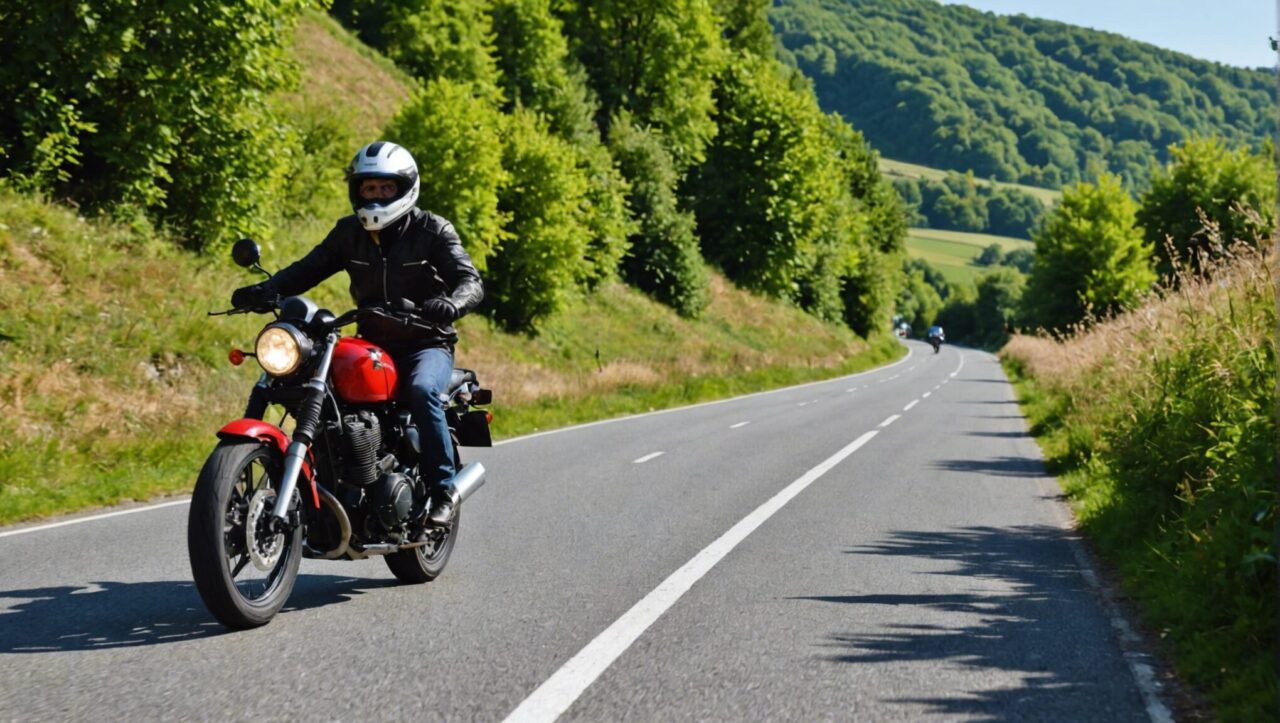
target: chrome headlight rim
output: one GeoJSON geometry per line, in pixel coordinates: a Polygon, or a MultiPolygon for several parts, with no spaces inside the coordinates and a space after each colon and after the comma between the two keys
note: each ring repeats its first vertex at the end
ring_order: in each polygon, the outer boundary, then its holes
{"type": "Polygon", "coordinates": [[[312,341],[291,323],[275,322],[264,327],[255,341],[255,357],[260,367],[270,376],[279,378],[290,376],[299,370],[310,357],[312,349],[312,341]],[[273,346],[264,349],[264,341],[273,346]]]}

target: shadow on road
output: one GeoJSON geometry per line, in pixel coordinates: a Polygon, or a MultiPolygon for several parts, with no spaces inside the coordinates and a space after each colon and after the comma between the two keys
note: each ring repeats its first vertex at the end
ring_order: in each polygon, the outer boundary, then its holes
{"type": "Polygon", "coordinates": [[[1026,457],[1003,456],[998,458],[942,460],[932,464],[935,469],[957,472],[969,472],[987,475],[1027,478],[1035,478],[1049,476],[1042,461],[1036,458],[1026,457]]]}
{"type": "MultiPolygon", "coordinates": [[[[164,644],[214,636],[230,632],[214,619],[200,600],[192,582],[186,581],[131,582],[95,582],[85,586],[61,586],[19,590],[0,590],[0,604],[9,608],[0,612],[0,653],[32,653],[94,650],[164,644]],[[9,606],[12,599],[22,600],[9,606]]],[[[339,576],[303,574],[299,577],[284,611],[311,609],[345,601],[368,590],[397,584],[394,580],[358,579],[339,576]]]]}
{"type": "Polygon", "coordinates": [[[1122,660],[1113,648],[1106,619],[1098,613],[1074,563],[1066,531],[1050,526],[1030,525],[1006,528],[978,527],[939,532],[895,532],[887,541],[846,550],[855,560],[869,555],[918,558],[953,563],[946,570],[921,574],[973,578],[972,585],[938,584],[939,593],[826,595],[791,598],[833,604],[889,607],[882,615],[860,611],[849,618],[864,621],[863,630],[830,634],[824,646],[829,661],[854,664],[927,663],[925,673],[939,676],[925,697],[897,697],[890,702],[928,706],[930,712],[948,719],[985,720],[1110,720],[1143,719],[1143,708],[1122,660]],[[947,690],[946,671],[959,668],[1015,674],[999,676],[1006,684],[975,690],[947,690]],[[1008,686],[1009,677],[1020,679],[1020,684],[1008,686]]]}
{"type": "Polygon", "coordinates": [[[1011,438],[1015,439],[1026,438],[1030,436],[1028,432],[1024,431],[1007,431],[1003,432],[985,431],[966,432],[966,436],[1001,438],[1011,438]]]}

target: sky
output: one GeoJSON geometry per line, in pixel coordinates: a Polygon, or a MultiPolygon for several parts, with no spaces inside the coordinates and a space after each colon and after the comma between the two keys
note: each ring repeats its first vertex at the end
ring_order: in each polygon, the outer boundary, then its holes
{"type": "Polygon", "coordinates": [[[1204,59],[1237,66],[1270,68],[1276,66],[1277,56],[1269,47],[1269,37],[1277,37],[1277,0],[942,0],[948,4],[960,4],[999,14],[1024,14],[1115,33],[1204,59]]]}

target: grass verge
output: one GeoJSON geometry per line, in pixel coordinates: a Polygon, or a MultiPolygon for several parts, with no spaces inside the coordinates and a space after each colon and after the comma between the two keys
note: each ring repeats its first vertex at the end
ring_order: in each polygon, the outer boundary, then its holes
{"type": "Polygon", "coordinates": [[[1062,341],[1015,336],[1000,354],[1047,461],[1072,503],[1080,528],[1119,572],[1126,593],[1135,600],[1148,627],[1157,632],[1183,678],[1206,692],[1222,720],[1273,720],[1277,702],[1276,552],[1273,541],[1276,518],[1276,424],[1275,277],[1268,259],[1248,250],[1208,279],[1184,277],[1178,290],[1156,298],[1132,312],[1081,331],[1062,341]]]}

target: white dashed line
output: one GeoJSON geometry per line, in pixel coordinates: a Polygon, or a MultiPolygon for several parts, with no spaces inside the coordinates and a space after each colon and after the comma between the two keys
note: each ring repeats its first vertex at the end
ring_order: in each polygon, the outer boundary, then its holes
{"type": "Polygon", "coordinates": [[[846,393],[851,393],[855,391],[856,389],[856,387],[852,387],[854,388],[845,389],[846,393]]]}
{"type": "Polygon", "coordinates": [[[917,404],[918,404],[920,400],[914,400],[906,405],[903,409],[904,412],[909,410],[917,404]]]}
{"type": "Polygon", "coordinates": [[[883,428],[888,426],[897,420],[902,416],[896,414],[892,415],[877,426],[883,428]]]}
{"type": "Polygon", "coordinates": [[[875,436],[878,432],[868,431],[793,482],[744,518],[673,573],[589,643],[542,684],[505,718],[506,722],[552,722],[565,712],[594,681],[600,677],[638,638],[721,560],[746,538],[792,499],[875,436]]]}
{"type": "Polygon", "coordinates": [[[931,390],[930,392],[925,392],[922,396],[922,398],[927,398],[932,394],[931,390]]]}
{"type": "Polygon", "coordinates": [[[732,425],[728,428],[733,429],[737,429],[750,424],[750,421],[744,421],[732,425]]]}
{"type": "Polygon", "coordinates": [[[664,453],[663,451],[659,451],[641,457],[633,461],[633,464],[641,464],[663,455],[664,453]]]}

